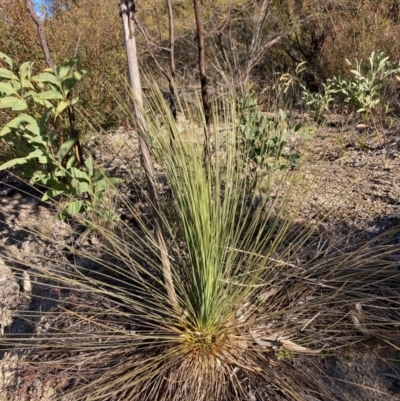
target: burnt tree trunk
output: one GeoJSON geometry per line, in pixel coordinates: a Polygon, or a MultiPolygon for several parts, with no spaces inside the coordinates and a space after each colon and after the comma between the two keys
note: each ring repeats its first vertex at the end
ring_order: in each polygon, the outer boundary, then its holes
{"type": "Polygon", "coordinates": [[[201,17],[200,0],[193,0],[195,17],[196,21],[197,31],[198,44],[199,62],[199,69],[201,89],[201,94],[203,107],[204,111],[205,121],[205,126],[204,152],[205,162],[209,159],[211,153],[210,132],[209,126],[210,124],[210,110],[208,94],[207,79],[205,65],[205,40],[204,42],[205,34],[204,29],[201,17]]]}

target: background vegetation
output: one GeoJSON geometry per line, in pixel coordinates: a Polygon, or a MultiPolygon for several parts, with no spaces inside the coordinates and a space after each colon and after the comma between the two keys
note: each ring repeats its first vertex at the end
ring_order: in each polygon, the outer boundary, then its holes
{"type": "MultiPolygon", "coordinates": [[[[314,0],[274,0],[266,1],[252,0],[210,1],[203,1],[202,13],[205,31],[207,73],[214,92],[229,85],[247,91],[250,85],[260,91],[276,81],[276,74],[294,70],[298,63],[305,61],[307,69],[301,75],[307,88],[314,92],[319,91],[323,83],[329,78],[340,75],[345,78],[351,74],[345,60],[367,60],[372,51],[383,52],[392,60],[400,60],[400,45],[397,39],[400,33],[399,14],[400,6],[398,0],[366,1],[333,0],[325,2],[314,0]],[[267,4],[268,11],[263,19],[263,9],[267,4]]],[[[124,118],[108,86],[115,88],[120,86],[120,76],[126,75],[124,45],[117,3],[104,0],[93,2],[86,0],[46,0],[41,8],[49,47],[55,63],[59,64],[75,55],[80,59],[77,67],[91,72],[79,86],[82,107],[104,127],[121,123],[124,118]]],[[[157,0],[142,0],[137,2],[138,42],[139,60],[142,68],[152,73],[161,88],[168,89],[168,84],[157,65],[168,71],[169,57],[168,15],[166,2],[157,0]]],[[[26,60],[35,60],[38,70],[45,65],[34,25],[26,11],[25,0],[6,0],[0,10],[0,51],[10,56],[17,65],[26,60]]],[[[188,87],[197,85],[198,80],[196,27],[191,0],[182,0],[173,4],[175,48],[176,80],[188,87]]],[[[392,81],[391,87],[386,95],[391,102],[397,105],[397,86],[392,81]]]]}

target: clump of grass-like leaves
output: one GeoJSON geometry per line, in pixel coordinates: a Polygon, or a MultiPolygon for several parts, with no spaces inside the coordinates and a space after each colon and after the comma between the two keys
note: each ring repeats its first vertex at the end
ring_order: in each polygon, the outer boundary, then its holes
{"type": "Polygon", "coordinates": [[[101,246],[94,249],[64,244],[59,259],[42,257],[39,264],[25,264],[41,287],[36,297],[51,297],[46,287],[56,286],[61,296],[54,308],[35,316],[33,312],[21,311],[20,315],[35,321],[36,333],[32,336],[14,334],[2,339],[0,348],[19,353],[22,374],[34,376],[57,389],[53,400],[105,401],[158,400],[326,400],[331,398],[329,387],[304,368],[300,369],[295,356],[318,354],[373,336],[390,341],[393,325],[400,317],[397,288],[399,272],[396,268],[395,249],[389,245],[365,245],[350,253],[339,253],[328,242],[322,243],[311,225],[289,234],[289,229],[296,216],[296,205],[301,205],[304,186],[313,187],[302,178],[301,170],[293,172],[277,171],[260,180],[251,176],[248,158],[249,151],[237,138],[237,117],[232,99],[226,100],[223,116],[213,115],[214,150],[209,160],[204,159],[202,142],[203,117],[200,111],[192,111],[189,122],[178,126],[170,116],[167,106],[156,94],[148,105],[149,142],[171,195],[163,200],[164,207],[158,211],[163,221],[178,305],[170,301],[164,280],[160,254],[152,229],[151,217],[144,215],[120,192],[120,201],[134,218],[134,223],[120,221],[118,228],[97,227],[101,246]],[[280,358],[282,354],[294,355],[294,359],[280,358]]]}

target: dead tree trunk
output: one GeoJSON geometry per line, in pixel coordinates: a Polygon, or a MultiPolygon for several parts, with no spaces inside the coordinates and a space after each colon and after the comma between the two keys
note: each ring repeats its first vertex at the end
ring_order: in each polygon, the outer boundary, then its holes
{"type": "Polygon", "coordinates": [[[55,66],[52,60],[50,52],[48,46],[43,23],[38,17],[35,12],[33,8],[33,5],[31,0],[26,0],[26,6],[28,13],[29,13],[32,20],[36,26],[37,28],[39,38],[39,42],[41,47],[47,64],[50,68],[54,69],[55,66]]]}
{"type": "Polygon", "coordinates": [[[134,0],[120,0],[120,14],[123,22],[124,36],[128,66],[130,84],[134,98],[134,110],[141,157],[141,163],[146,175],[147,180],[154,223],[154,229],[155,235],[160,251],[164,278],[169,299],[175,309],[178,310],[178,302],[174,287],[167,247],[165,241],[162,226],[161,216],[159,214],[159,202],[158,195],[155,188],[155,172],[152,163],[150,152],[144,137],[147,131],[146,122],[143,113],[143,103],[142,92],[137,55],[134,20],[135,8],[134,0]]]}
{"type": "Polygon", "coordinates": [[[201,88],[201,93],[206,125],[205,130],[204,152],[204,156],[206,161],[208,160],[211,153],[210,134],[209,126],[210,122],[210,110],[208,94],[207,79],[205,65],[205,44],[204,40],[205,34],[201,16],[200,4],[200,0],[193,0],[195,17],[196,21],[197,31],[198,44],[199,62],[199,69],[201,88]]]}
{"type": "Polygon", "coordinates": [[[167,8],[168,12],[169,34],[169,61],[170,73],[171,75],[168,80],[169,84],[170,100],[170,104],[171,112],[175,120],[177,120],[177,111],[175,101],[175,90],[174,81],[176,76],[175,57],[175,44],[174,23],[172,5],[171,0],[166,0],[167,8]]]}

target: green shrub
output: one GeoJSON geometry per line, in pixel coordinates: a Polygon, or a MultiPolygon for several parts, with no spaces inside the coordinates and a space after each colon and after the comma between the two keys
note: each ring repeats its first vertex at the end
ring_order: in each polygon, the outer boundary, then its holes
{"type": "Polygon", "coordinates": [[[8,65],[10,69],[0,68],[0,108],[9,108],[18,115],[7,123],[0,131],[0,137],[7,147],[14,150],[19,157],[11,159],[0,165],[0,170],[18,167],[31,184],[40,184],[48,188],[41,200],[54,199],[62,195],[70,199],[60,215],[61,218],[83,212],[96,212],[104,218],[115,219],[116,216],[101,208],[100,201],[108,187],[122,181],[116,178],[107,178],[104,172],[95,168],[93,159],[89,157],[85,162],[79,160],[77,145],[79,140],[77,137],[65,137],[57,126],[58,120],[62,118],[66,110],[76,104],[80,98],[70,98],[72,89],[85,73],[82,69],[71,72],[77,60],[73,59],[53,70],[47,69],[38,75],[32,76],[32,62],[23,63],[20,67],[18,75],[14,74],[12,59],[0,52],[0,56],[8,65]],[[29,114],[25,113],[27,109],[29,114]]]}
{"type": "Polygon", "coordinates": [[[246,165],[255,173],[261,173],[261,175],[265,175],[274,170],[281,170],[296,166],[299,158],[299,154],[295,154],[285,151],[287,140],[290,135],[295,135],[299,128],[298,126],[292,126],[287,120],[286,113],[280,109],[276,117],[271,118],[261,112],[256,98],[250,95],[238,101],[238,111],[239,119],[238,123],[239,135],[239,141],[244,149],[248,158],[246,165]]]}
{"type": "MultiPolygon", "coordinates": [[[[378,53],[372,52],[369,58],[369,67],[365,68],[361,61],[356,60],[352,62],[346,59],[346,62],[349,67],[355,65],[355,69],[350,69],[350,76],[347,78],[334,77],[329,79],[323,84],[320,92],[314,93],[307,89],[304,84],[300,84],[302,91],[302,98],[309,107],[314,118],[317,122],[321,123],[325,121],[324,113],[330,110],[330,106],[335,103],[349,112],[355,112],[363,116],[365,124],[373,117],[374,112],[382,110],[382,102],[383,98],[382,94],[384,86],[390,78],[400,73],[400,71],[382,52],[378,53]]],[[[386,104],[383,111],[386,113],[390,110],[386,104]]]]}
{"type": "Polygon", "coordinates": [[[343,79],[336,77],[329,79],[327,83],[328,87],[327,89],[329,93],[334,95],[343,105],[363,115],[365,122],[368,122],[373,112],[381,106],[383,84],[392,76],[399,74],[400,70],[394,66],[394,64],[389,61],[389,57],[385,56],[383,52],[379,53],[372,52],[369,58],[369,68],[364,68],[361,61],[356,60],[352,62],[346,59],[346,62],[349,67],[355,66],[355,69],[350,69],[351,74],[349,78],[343,79]]]}

